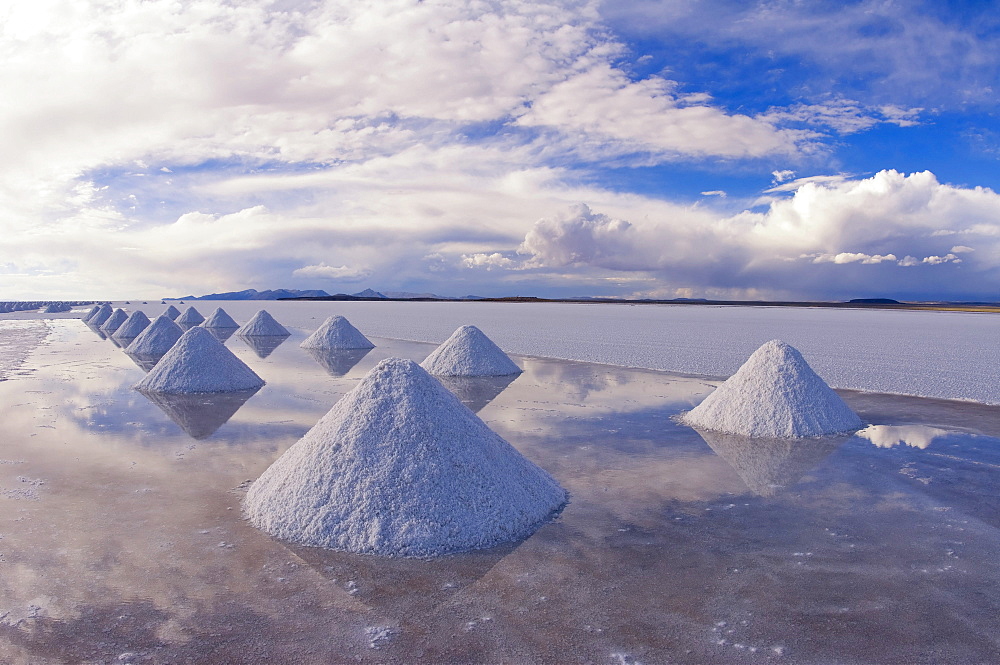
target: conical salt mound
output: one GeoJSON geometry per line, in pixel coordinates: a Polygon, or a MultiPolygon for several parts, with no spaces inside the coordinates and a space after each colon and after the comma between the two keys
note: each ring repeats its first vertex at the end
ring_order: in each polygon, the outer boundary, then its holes
{"type": "Polygon", "coordinates": [[[109,335],[113,333],[128,319],[129,316],[123,309],[119,308],[114,310],[111,316],[107,318],[100,328],[103,332],[109,335]]]}
{"type": "Polygon", "coordinates": [[[175,319],[175,322],[180,325],[192,326],[196,326],[200,324],[206,319],[198,312],[194,306],[189,306],[180,316],[175,319]]]}
{"type": "Polygon", "coordinates": [[[239,324],[221,308],[218,308],[200,325],[205,328],[239,328],[239,324]]]}
{"type": "Polygon", "coordinates": [[[781,341],[771,340],[755,351],[739,370],[695,408],[680,417],[681,422],[692,427],[752,437],[774,437],[791,438],[817,436],[852,431],[862,427],[862,421],[812,369],[796,349],[781,341]]]}
{"type": "Polygon", "coordinates": [[[87,322],[100,310],[100,306],[94,305],[82,318],[83,322],[87,322]]]}
{"type": "Polygon", "coordinates": [[[523,372],[499,347],[475,326],[466,325],[460,327],[422,362],[421,366],[431,374],[441,376],[506,376],[523,372]]]}
{"type": "Polygon", "coordinates": [[[134,387],[140,391],[178,394],[197,393],[213,393],[251,390],[262,387],[265,383],[259,376],[205,329],[197,326],[188,330],[145,377],[134,387]]]}
{"type": "Polygon", "coordinates": [[[174,305],[170,305],[164,312],[163,315],[167,317],[172,321],[176,320],[181,313],[174,305]]]}
{"type": "Polygon", "coordinates": [[[374,348],[374,345],[343,316],[337,315],[330,317],[311,335],[300,344],[301,349],[351,349],[374,348]]]}
{"type": "Polygon", "coordinates": [[[132,341],[125,350],[131,355],[149,358],[157,358],[166,354],[182,335],[184,331],[165,314],[159,316],[132,341]]]}
{"type": "Polygon", "coordinates": [[[237,330],[236,335],[242,337],[271,336],[289,336],[290,334],[288,330],[274,319],[266,310],[259,310],[249,321],[237,330]]]}
{"type": "Polygon", "coordinates": [[[113,312],[113,308],[107,304],[103,304],[99,309],[87,322],[89,324],[99,329],[111,316],[113,312]]]}
{"type": "Polygon", "coordinates": [[[112,337],[119,340],[133,340],[144,330],[150,325],[150,321],[143,311],[137,310],[130,314],[128,318],[122,323],[114,333],[112,337]]]}
{"type": "Polygon", "coordinates": [[[392,357],[379,363],[295,444],[279,458],[250,486],[243,506],[251,523],[276,537],[301,544],[383,556],[427,557],[490,547],[527,538],[567,502],[567,494],[549,474],[528,460],[459,402],[447,389],[412,361],[392,357]]]}

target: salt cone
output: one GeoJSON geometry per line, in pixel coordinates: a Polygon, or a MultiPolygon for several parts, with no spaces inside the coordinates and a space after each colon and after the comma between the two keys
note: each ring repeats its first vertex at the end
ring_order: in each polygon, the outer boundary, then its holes
{"type": "Polygon", "coordinates": [[[695,428],[754,437],[798,438],[840,433],[856,430],[862,426],[861,420],[825,382],[811,368],[799,352],[784,342],[771,340],[755,351],[741,368],[694,409],[681,416],[681,422],[695,428]]]}
{"type": "Polygon", "coordinates": [[[143,392],[154,392],[184,394],[191,393],[211,393],[245,391],[260,388],[265,382],[249,367],[206,330],[197,326],[188,330],[145,377],[134,388],[143,392]]]}
{"type": "Polygon", "coordinates": [[[522,371],[499,347],[475,326],[467,325],[460,327],[422,362],[421,366],[431,374],[441,376],[504,376],[518,374],[522,371]]]}
{"type": "Polygon", "coordinates": [[[244,502],[245,514],[254,525],[279,538],[301,544],[353,552],[387,556],[428,557],[489,547],[526,538],[558,511],[567,502],[567,494],[550,475],[524,457],[457,400],[449,391],[412,361],[392,358],[380,362],[299,441],[274,462],[250,487],[244,502]]]}
{"type": "Polygon", "coordinates": [[[343,316],[336,315],[330,317],[311,335],[300,344],[301,349],[355,349],[374,348],[374,345],[343,316]]]}

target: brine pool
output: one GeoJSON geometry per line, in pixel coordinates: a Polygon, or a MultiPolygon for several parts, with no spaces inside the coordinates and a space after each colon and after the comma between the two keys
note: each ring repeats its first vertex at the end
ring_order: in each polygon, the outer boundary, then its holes
{"type": "Polygon", "coordinates": [[[148,399],[130,388],[145,372],[112,343],[74,319],[47,320],[48,334],[36,347],[30,323],[0,322],[0,345],[7,355],[23,350],[24,362],[8,370],[0,391],[0,663],[997,663],[1000,656],[1000,406],[844,391],[845,400],[873,427],[862,437],[759,441],[696,432],[671,420],[709,393],[719,381],[664,372],[515,355],[525,372],[511,381],[470,381],[450,386],[487,424],[569,490],[572,500],[561,516],[518,545],[427,561],[383,559],[288,545],[259,532],[241,518],[240,502],[247,485],[310,427],[379,360],[393,356],[422,360],[435,345],[371,337],[378,347],[364,355],[314,356],[297,346],[311,329],[303,326],[276,348],[252,348],[236,337],[226,344],[268,382],[254,395],[148,399]]]}

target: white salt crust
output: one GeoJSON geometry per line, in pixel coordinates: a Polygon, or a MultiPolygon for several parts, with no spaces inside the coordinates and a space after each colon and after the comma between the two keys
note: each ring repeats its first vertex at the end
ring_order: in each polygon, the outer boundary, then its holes
{"type": "Polygon", "coordinates": [[[125,350],[129,354],[142,357],[158,357],[166,354],[182,335],[184,331],[165,314],[158,317],[131,342],[125,350]]]}
{"type": "Polygon", "coordinates": [[[239,324],[221,307],[215,310],[209,317],[202,322],[201,326],[205,328],[218,328],[222,329],[239,328],[239,324]]]}
{"type": "Polygon", "coordinates": [[[174,305],[170,305],[163,313],[163,315],[168,317],[172,321],[176,320],[181,313],[174,305]]]}
{"type": "Polygon", "coordinates": [[[549,474],[524,457],[457,400],[446,388],[412,361],[392,358],[380,362],[313,427],[279,458],[250,487],[243,506],[251,523],[276,537],[301,544],[380,556],[429,557],[489,547],[526,538],[564,506],[568,495],[549,474]]]}
{"type": "Polygon", "coordinates": [[[465,325],[460,327],[422,362],[421,366],[431,374],[439,376],[505,376],[523,372],[498,346],[476,327],[471,325],[465,325]]]}
{"type": "Polygon", "coordinates": [[[103,304],[99,309],[86,323],[98,328],[106,322],[113,312],[113,308],[107,304],[103,304]]]}
{"type": "Polygon", "coordinates": [[[300,344],[300,348],[309,349],[369,349],[375,346],[343,316],[337,315],[330,317],[313,333],[300,344]]]}
{"type": "Polygon", "coordinates": [[[680,422],[693,427],[752,437],[774,437],[791,438],[817,436],[855,431],[862,426],[861,420],[825,382],[815,373],[797,350],[784,342],[772,339],[756,350],[738,371],[693,409],[679,417],[680,422]]]}
{"type": "Polygon", "coordinates": [[[129,316],[123,309],[119,308],[114,310],[111,316],[106,319],[104,323],[100,325],[100,330],[109,335],[113,333],[128,319],[129,316]]]}
{"type": "Polygon", "coordinates": [[[205,319],[197,310],[194,306],[189,306],[180,316],[175,319],[175,322],[183,325],[196,326],[202,323],[205,319]]]}
{"type": "Polygon", "coordinates": [[[116,340],[134,339],[144,330],[150,325],[150,320],[142,310],[136,310],[130,314],[126,320],[119,326],[112,336],[116,340]]]}
{"type": "Polygon", "coordinates": [[[251,390],[262,387],[265,383],[255,372],[220,342],[206,329],[195,326],[184,333],[181,337],[156,365],[134,388],[142,391],[183,394],[190,393],[212,393],[251,390]]]}
{"type": "Polygon", "coordinates": [[[250,320],[236,331],[237,336],[245,337],[266,336],[289,336],[290,334],[288,330],[274,319],[266,310],[259,310],[250,320]]]}

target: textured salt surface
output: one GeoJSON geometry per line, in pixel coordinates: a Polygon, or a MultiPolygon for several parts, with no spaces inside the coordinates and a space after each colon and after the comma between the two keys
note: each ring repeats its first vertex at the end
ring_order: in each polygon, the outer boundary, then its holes
{"type": "Polygon", "coordinates": [[[122,323],[114,333],[112,337],[119,340],[134,339],[144,330],[150,325],[150,320],[142,310],[136,310],[130,314],[128,318],[122,323]]]}
{"type": "Polygon", "coordinates": [[[0,321],[0,382],[9,379],[25,360],[29,353],[43,341],[49,333],[49,328],[43,320],[13,321],[0,321]]]}
{"type": "Polygon", "coordinates": [[[815,373],[797,350],[779,340],[771,340],[756,350],[737,372],[693,409],[681,416],[680,421],[692,427],[752,437],[810,437],[856,430],[862,426],[861,420],[825,382],[815,373]]]}
{"type": "Polygon", "coordinates": [[[374,345],[343,316],[336,315],[330,317],[313,333],[300,344],[301,349],[355,349],[374,348],[374,345]]]}
{"type": "Polygon", "coordinates": [[[252,390],[263,386],[264,382],[258,375],[206,330],[196,326],[187,331],[156,365],[135,387],[139,391],[170,393],[211,393],[252,390]]]}
{"type": "Polygon", "coordinates": [[[87,322],[89,324],[97,328],[99,328],[112,316],[114,309],[109,305],[104,303],[100,308],[87,322]]]}
{"type": "Polygon", "coordinates": [[[310,431],[279,458],[250,486],[243,507],[252,524],[279,538],[306,545],[386,556],[427,557],[493,546],[526,538],[566,503],[567,495],[555,480],[496,434],[413,361],[391,358],[380,362],[353,390],[342,398],[310,431]]]}
{"type": "Polygon", "coordinates": [[[166,315],[162,315],[157,318],[133,340],[125,350],[130,354],[139,356],[154,357],[162,356],[176,343],[183,333],[180,327],[166,315]]]}
{"type": "Polygon", "coordinates": [[[194,306],[190,306],[174,321],[180,325],[184,325],[193,326],[201,324],[205,319],[197,310],[194,306]]]}
{"type": "Polygon", "coordinates": [[[475,326],[465,325],[459,328],[420,364],[430,374],[442,376],[503,376],[521,373],[521,369],[491,340],[475,326]]]}
{"type": "Polygon", "coordinates": [[[169,305],[162,315],[166,316],[172,320],[176,320],[181,313],[174,305],[169,305]]]}
{"type": "Polygon", "coordinates": [[[129,316],[123,309],[119,308],[114,310],[111,316],[107,318],[105,322],[100,327],[101,331],[109,335],[113,333],[127,320],[129,316]]]}
{"type": "Polygon", "coordinates": [[[243,337],[270,336],[289,336],[290,334],[288,330],[274,319],[266,310],[259,310],[249,321],[237,330],[236,335],[243,337]]]}
{"type": "Polygon", "coordinates": [[[227,313],[220,306],[200,325],[205,328],[239,328],[239,324],[227,313]]]}

